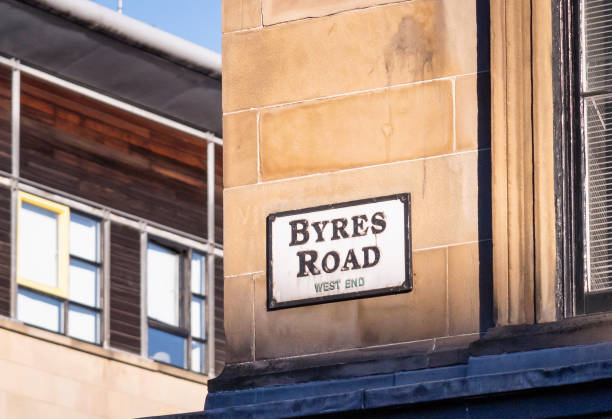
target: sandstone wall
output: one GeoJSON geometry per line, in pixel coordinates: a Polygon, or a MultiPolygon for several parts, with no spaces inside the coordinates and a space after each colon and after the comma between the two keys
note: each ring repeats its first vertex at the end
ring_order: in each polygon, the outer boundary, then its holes
{"type": "Polygon", "coordinates": [[[327,1],[319,0],[223,0],[223,32],[225,324],[229,364],[411,342],[420,349],[469,342],[491,321],[491,244],[489,58],[488,52],[489,16],[488,2],[473,0],[414,0],[410,1],[352,0],[327,1]],[[268,213],[406,192],[412,193],[412,223],[414,287],[411,293],[266,312],[266,217],[268,213]]]}

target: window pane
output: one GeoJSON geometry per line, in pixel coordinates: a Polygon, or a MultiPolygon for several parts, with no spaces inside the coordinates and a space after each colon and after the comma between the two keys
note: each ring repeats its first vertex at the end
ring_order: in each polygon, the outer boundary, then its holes
{"type": "Polygon", "coordinates": [[[62,317],[61,302],[52,298],[35,293],[22,289],[18,290],[17,307],[17,319],[23,322],[57,332],[61,332],[62,317]]]}
{"type": "Polygon", "coordinates": [[[179,326],[179,258],[178,254],[168,249],[149,243],[147,251],[147,289],[148,315],[153,318],[175,326],[179,326]]]}
{"type": "Polygon", "coordinates": [[[205,286],[204,282],[205,274],[205,257],[202,255],[194,252],[192,256],[191,265],[191,292],[201,294],[205,294],[205,286]]]}
{"type": "Polygon", "coordinates": [[[20,277],[52,287],[58,287],[58,266],[57,262],[58,250],[58,214],[23,201],[19,215],[19,256],[19,273],[20,277]]]}
{"type": "Polygon", "coordinates": [[[191,330],[192,336],[199,338],[204,338],[204,329],[203,325],[206,323],[204,321],[205,317],[204,308],[205,306],[203,300],[193,296],[191,304],[191,330]]]}
{"type": "Polygon", "coordinates": [[[588,237],[588,266],[589,272],[588,291],[594,291],[608,290],[612,288],[612,237],[611,233],[612,219],[612,207],[610,203],[612,196],[612,127],[612,94],[595,98],[587,98],[585,107],[586,129],[587,180],[586,184],[588,209],[587,213],[588,237]]]}
{"type": "Polygon", "coordinates": [[[72,337],[91,342],[97,342],[98,338],[98,316],[96,312],[91,310],[72,305],[69,306],[68,321],[68,335],[72,337]]]}
{"type": "Polygon", "coordinates": [[[191,369],[196,372],[203,372],[204,360],[204,344],[200,342],[196,341],[192,342],[191,355],[191,369]]]}
{"type": "Polygon", "coordinates": [[[186,340],[181,337],[152,328],[149,328],[148,333],[148,351],[149,358],[183,368],[185,367],[185,346],[186,340]]]}
{"type": "Polygon", "coordinates": [[[612,19],[612,2],[605,0],[586,0],[584,3],[585,31],[584,35],[586,43],[585,48],[585,55],[587,90],[593,90],[609,88],[612,82],[612,26],[610,23],[612,19]]]}
{"type": "Polygon", "coordinates": [[[98,261],[98,222],[94,220],[78,214],[71,213],[70,218],[70,254],[92,261],[98,261]]]}
{"type": "Polygon", "coordinates": [[[98,307],[98,267],[76,260],[70,260],[69,281],[69,296],[70,300],[94,307],[98,307]]]}

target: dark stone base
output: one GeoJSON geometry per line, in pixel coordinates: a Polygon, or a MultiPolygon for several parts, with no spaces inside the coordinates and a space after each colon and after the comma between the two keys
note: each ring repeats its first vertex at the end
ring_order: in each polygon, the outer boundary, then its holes
{"type": "Polygon", "coordinates": [[[606,414],[612,411],[612,314],[569,319],[547,324],[493,328],[477,341],[434,349],[424,343],[421,348],[415,345],[357,350],[347,353],[288,359],[228,366],[221,376],[210,382],[205,411],[176,417],[287,417],[333,415],[365,417],[449,417],[539,417],[606,414]]]}
{"type": "Polygon", "coordinates": [[[612,343],[594,344],[470,358],[466,364],[462,365],[376,375],[350,379],[330,380],[235,391],[209,393],[204,412],[168,417],[203,418],[230,417],[264,418],[337,415],[350,417],[540,417],[586,415],[603,415],[612,411],[612,343]]]}

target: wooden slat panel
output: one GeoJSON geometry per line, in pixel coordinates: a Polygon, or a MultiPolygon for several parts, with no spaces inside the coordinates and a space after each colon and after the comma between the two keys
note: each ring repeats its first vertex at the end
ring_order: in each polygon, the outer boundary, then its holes
{"type": "Polygon", "coordinates": [[[223,244],[223,162],[222,160],[223,156],[222,147],[216,145],[215,148],[215,239],[217,243],[223,244]]]}
{"type": "Polygon", "coordinates": [[[215,370],[218,375],[221,371],[225,363],[225,343],[224,320],[223,308],[224,294],[223,259],[217,257],[215,260],[215,336],[215,370]]]}
{"type": "Polygon", "coordinates": [[[0,170],[11,172],[11,74],[12,74],[10,69],[5,67],[0,67],[0,170]]]}
{"type": "Polygon", "coordinates": [[[110,242],[111,251],[110,270],[110,342],[113,347],[140,354],[140,317],[141,295],[140,280],[140,234],[136,229],[113,223],[111,227],[110,242]]]}
{"type": "Polygon", "coordinates": [[[21,175],[26,178],[136,216],[142,217],[173,228],[202,237],[206,237],[206,145],[204,141],[187,135],[24,75],[22,79],[21,142],[21,175]]]}
{"type": "Polygon", "coordinates": [[[11,193],[9,189],[0,186],[0,315],[10,316],[10,276],[11,254],[10,234],[11,228],[11,193]]]}

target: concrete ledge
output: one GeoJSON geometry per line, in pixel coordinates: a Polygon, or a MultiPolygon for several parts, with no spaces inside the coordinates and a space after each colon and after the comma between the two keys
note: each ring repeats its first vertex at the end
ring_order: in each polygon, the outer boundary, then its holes
{"type": "Polygon", "coordinates": [[[215,392],[300,383],[315,381],[361,377],[369,375],[391,373],[424,369],[466,363],[468,358],[468,344],[479,338],[478,333],[450,338],[427,340],[369,348],[364,348],[313,355],[226,365],[221,375],[209,381],[209,391],[215,392]]]}
{"type": "MultiPolygon", "coordinates": [[[[207,399],[205,412],[193,413],[193,417],[211,418],[223,415],[234,417],[288,417],[336,412],[363,411],[421,405],[434,402],[438,403],[500,396],[522,392],[538,390],[540,396],[544,397],[544,390],[579,385],[612,386],[612,343],[596,344],[476,357],[470,357],[465,365],[373,375],[349,379],[325,380],[308,383],[256,388],[247,390],[210,393],[207,399]]],[[[612,401],[608,396],[609,403],[612,410],[612,401]]]]}
{"type": "Polygon", "coordinates": [[[572,346],[577,345],[586,345],[612,341],[612,313],[582,316],[565,319],[556,322],[496,327],[488,330],[484,336],[470,345],[470,355],[477,356],[526,351],[548,348],[572,346]]]}

